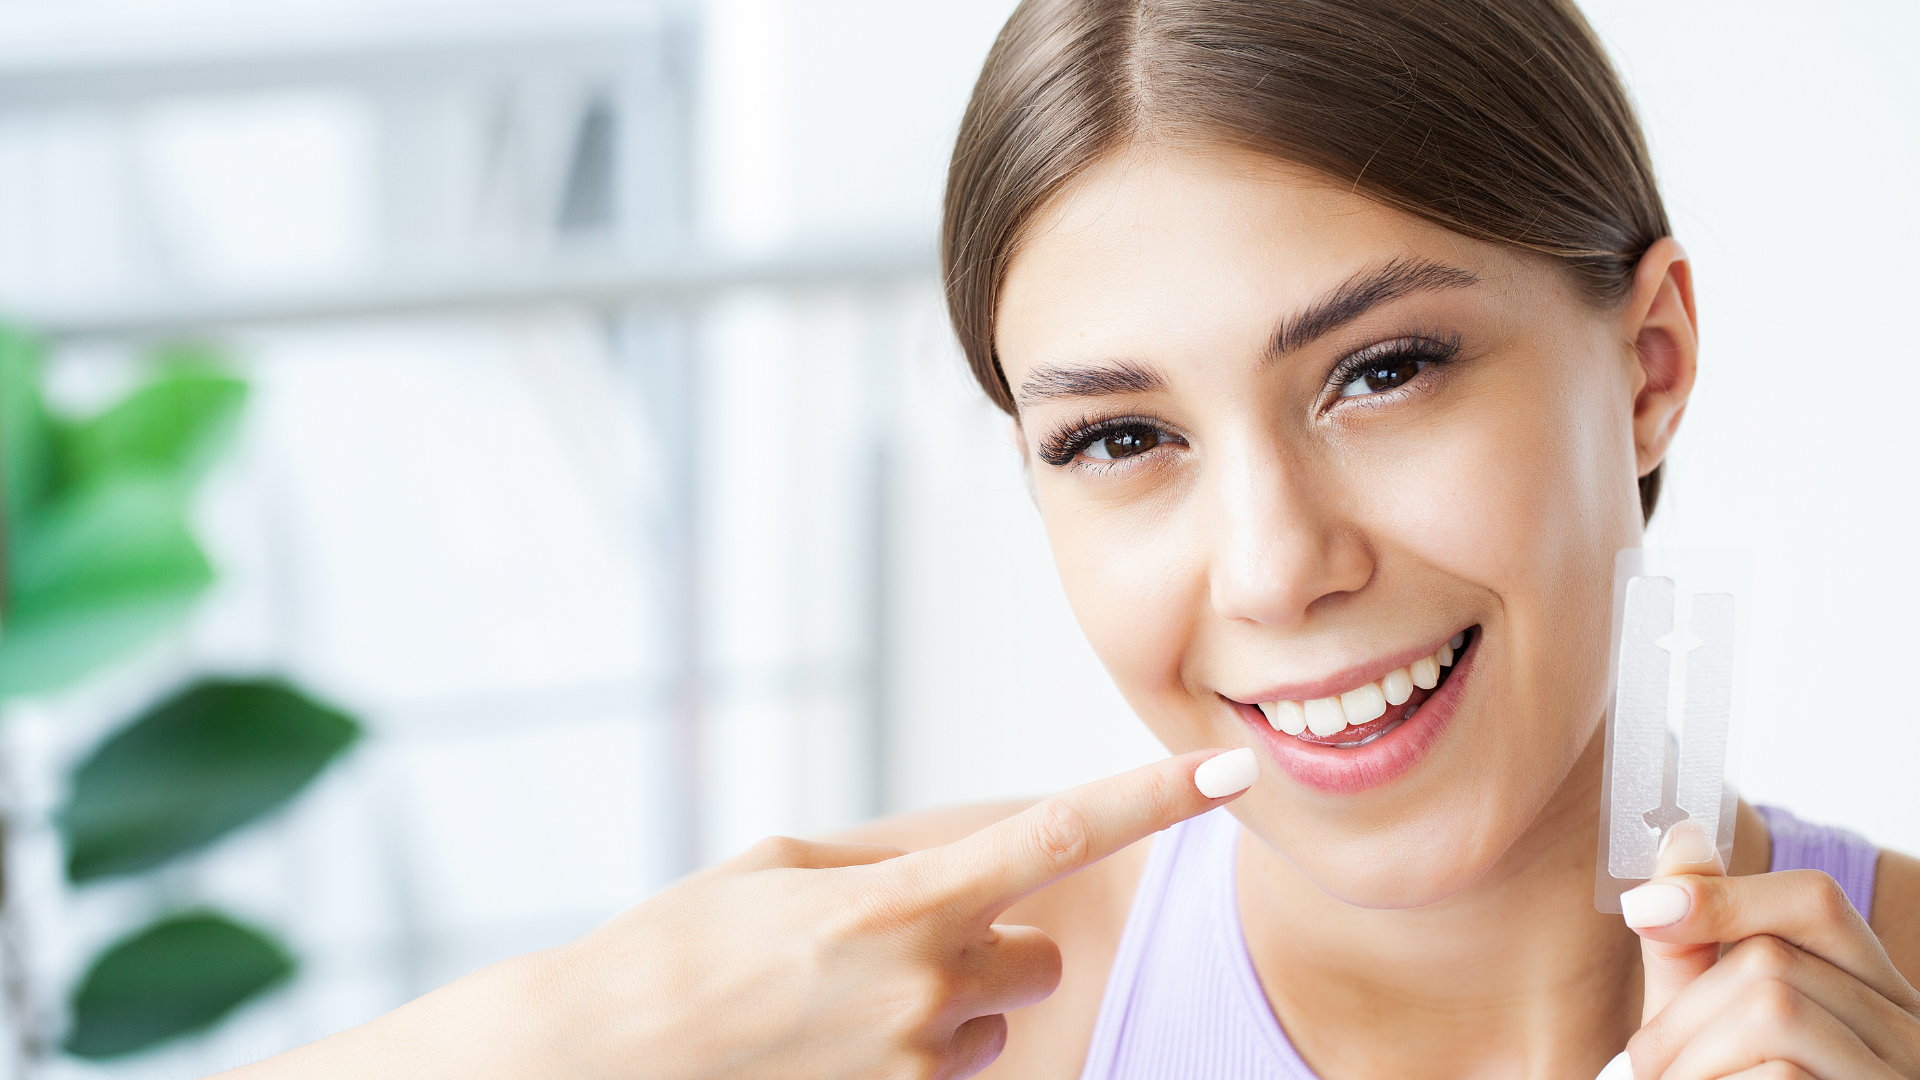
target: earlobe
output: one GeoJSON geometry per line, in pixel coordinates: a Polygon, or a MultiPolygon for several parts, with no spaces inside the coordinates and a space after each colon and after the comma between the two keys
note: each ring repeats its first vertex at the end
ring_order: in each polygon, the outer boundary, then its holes
{"type": "Polygon", "coordinates": [[[1634,290],[1625,310],[1627,338],[1633,342],[1637,365],[1633,418],[1638,475],[1645,476],[1662,462],[1683,415],[1696,373],[1698,344],[1691,274],[1684,250],[1669,236],[1649,247],[1636,269],[1634,290]]]}

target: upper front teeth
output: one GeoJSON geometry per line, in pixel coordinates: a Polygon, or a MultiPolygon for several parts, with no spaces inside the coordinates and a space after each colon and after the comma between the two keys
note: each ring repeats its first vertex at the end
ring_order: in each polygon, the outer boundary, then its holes
{"type": "Polygon", "coordinates": [[[1290,735],[1298,735],[1308,729],[1321,738],[1336,734],[1347,727],[1371,722],[1384,715],[1389,706],[1398,706],[1410,699],[1413,688],[1432,689],[1438,684],[1440,667],[1453,665],[1456,651],[1464,645],[1465,633],[1456,635],[1432,655],[1389,673],[1381,679],[1336,696],[1302,701],[1261,702],[1259,707],[1273,728],[1290,735]]]}

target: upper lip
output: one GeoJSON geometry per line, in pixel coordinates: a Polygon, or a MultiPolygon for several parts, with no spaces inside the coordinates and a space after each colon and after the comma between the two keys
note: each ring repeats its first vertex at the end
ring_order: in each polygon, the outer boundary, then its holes
{"type": "Polygon", "coordinates": [[[1304,701],[1337,696],[1380,679],[1391,672],[1435,653],[1455,635],[1471,628],[1463,627],[1435,640],[1429,645],[1410,648],[1389,656],[1358,662],[1318,679],[1278,685],[1253,695],[1227,694],[1228,699],[1250,705],[1280,701],[1304,701]]]}

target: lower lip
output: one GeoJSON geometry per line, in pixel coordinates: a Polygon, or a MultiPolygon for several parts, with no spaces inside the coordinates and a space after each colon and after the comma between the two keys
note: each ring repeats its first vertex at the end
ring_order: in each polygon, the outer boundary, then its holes
{"type": "Polygon", "coordinates": [[[1307,742],[1273,729],[1257,706],[1235,703],[1237,708],[1264,742],[1271,757],[1297,782],[1320,791],[1335,794],[1355,793],[1386,785],[1412,769],[1426,754],[1457,711],[1483,633],[1477,629],[1443,685],[1404,721],[1364,745],[1345,749],[1307,742]]]}

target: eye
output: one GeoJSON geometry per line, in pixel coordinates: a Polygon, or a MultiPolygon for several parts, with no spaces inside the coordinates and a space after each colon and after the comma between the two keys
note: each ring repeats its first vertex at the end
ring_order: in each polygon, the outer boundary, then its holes
{"type": "Polygon", "coordinates": [[[1130,427],[1105,432],[1089,442],[1081,452],[1085,457],[1095,460],[1117,460],[1137,455],[1158,446],[1162,440],[1161,433],[1150,428],[1130,427]]]}
{"type": "Polygon", "coordinates": [[[1060,468],[1071,467],[1077,460],[1089,463],[1108,463],[1141,456],[1160,447],[1186,445],[1180,435],[1155,418],[1139,416],[1126,416],[1097,421],[1085,421],[1081,425],[1059,429],[1046,435],[1039,441],[1038,456],[1049,465],[1060,468]]]}
{"type": "Polygon", "coordinates": [[[1405,338],[1363,350],[1344,359],[1329,376],[1329,385],[1338,388],[1338,398],[1367,396],[1397,389],[1412,382],[1429,367],[1450,362],[1458,357],[1461,347],[1457,337],[1449,339],[1405,338]]]}
{"type": "Polygon", "coordinates": [[[1393,389],[1409,382],[1429,365],[1430,361],[1416,359],[1410,356],[1398,356],[1379,361],[1369,362],[1351,373],[1340,392],[1340,397],[1353,397],[1393,389]]]}

